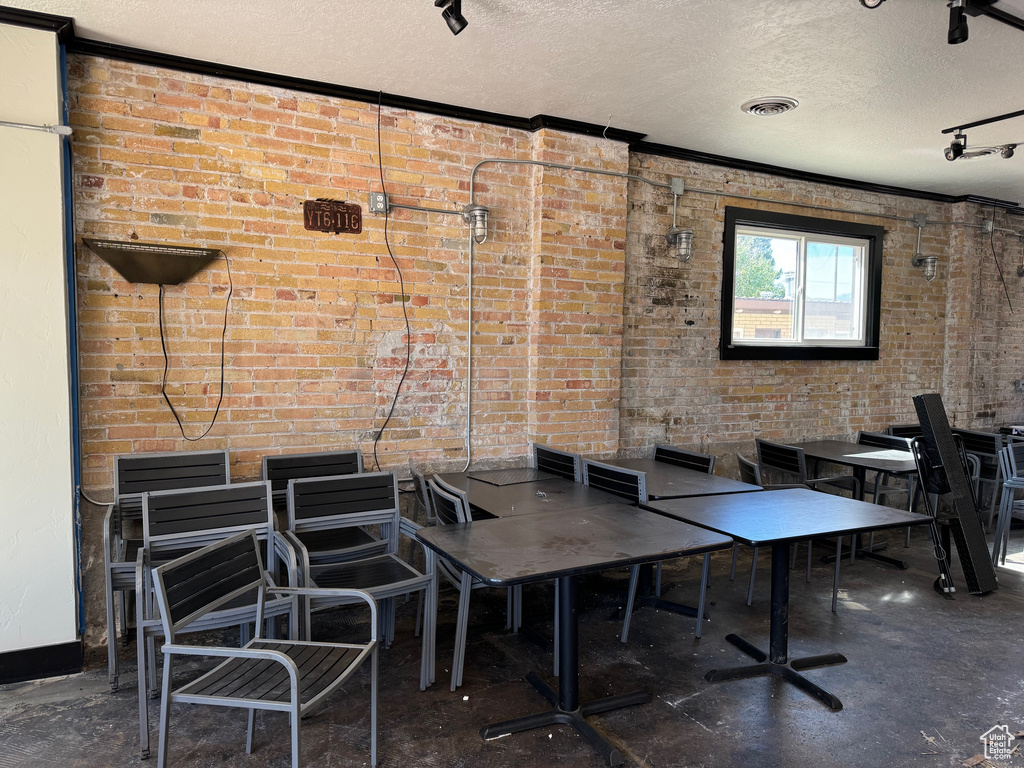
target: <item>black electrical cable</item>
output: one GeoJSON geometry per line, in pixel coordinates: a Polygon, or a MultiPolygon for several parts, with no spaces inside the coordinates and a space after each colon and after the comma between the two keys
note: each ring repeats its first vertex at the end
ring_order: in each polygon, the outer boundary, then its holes
{"type": "Polygon", "coordinates": [[[214,414],[210,424],[202,435],[194,438],[186,436],[182,422],[166,391],[166,381],[169,364],[164,329],[163,317],[164,313],[164,285],[159,285],[159,304],[158,315],[160,338],[164,361],[164,366],[161,384],[161,393],[177,423],[184,439],[193,442],[201,440],[208,434],[215,424],[223,401],[224,393],[225,369],[225,347],[228,312],[233,291],[233,283],[230,266],[230,262],[226,254],[224,254],[229,284],[225,305],[221,344],[220,385],[220,394],[214,414]]]}
{"type": "MultiPolygon", "coordinates": [[[[399,398],[401,390],[409,369],[411,360],[411,330],[407,310],[403,275],[391,249],[388,236],[389,206],[385,203],[384,236],[384,241],[399,278],[403,313],[406,329],[406,357],[404,369],[395,392],[388,414],[382,426],[375,436],[373,443],[373,453],[374,461],[377,471],[381,470],[377,454],[377,445],[393,414],[399,398]]],[[[381,143],[381,114],[382,92],[379,92],[377,122],[378,160],[382,192],[386,195],[386,189],[383,171],[381,143]]]]}
{"type": "Polygon", "coordinates": [[[995,222],[996,208],[993,204],[992,217],[992,229],[990,233],[990,246],[994,262],[995,262],[998,272],[1007,300],[1011,313],[1015,312],[1014,311],[1006,283],[998,260],[996,254],[994,243],[995,222]]]}

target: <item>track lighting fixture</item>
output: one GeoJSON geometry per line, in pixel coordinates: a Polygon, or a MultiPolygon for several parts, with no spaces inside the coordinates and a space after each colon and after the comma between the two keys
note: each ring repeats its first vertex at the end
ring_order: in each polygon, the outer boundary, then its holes
{"type": "Polygon", "coordinates": [[[472,236],[475,242],[479,244],[483,243],[487,238],[487,226],[489,210],[487,207],[479,204],[469,204],[463,210],[462,214],[465,221],[470,227],[472,236]]]}
{"type": "Polygon", "coordinates": [[[466,28],[468,22],[461,12],[461,0],[435,0],[434,5],[442,9],[442,16],[447,24],[453,35],[457,35],[466,28]]]}
{"type": "Polygon", "coordinates": [[[885,0],[860,0],[860,3],[865,7],[870,9],[874,9],[879,7],[885,0]]]}
{"type": "Polygon", "coordinates": [[[949,146],[944,152],[945,156],[948,161],[954,161],[963,155],[967,145],[967,136],[963,133],[957,133],[949,146]]]}
{"type": "Polygon", "coordinates": [[[948,4],[950,11],[949,27],[947,40],[949,44],[959,44],[968,40],[968,24],[965,11],[968,4],[968,0],[951,0],[948,4]]]}

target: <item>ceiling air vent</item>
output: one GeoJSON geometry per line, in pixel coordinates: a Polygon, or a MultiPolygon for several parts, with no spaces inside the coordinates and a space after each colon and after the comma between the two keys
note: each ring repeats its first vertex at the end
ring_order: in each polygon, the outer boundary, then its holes
{"type": "Polygon", "coordinates": [[[769,116],[782,114],[790,111],[794,109],[798,106],[799,102],[795,99],[788,97],[763,97],[749,100],[741,105],[741,110],[750,114],[760,116],[769,116]]]}

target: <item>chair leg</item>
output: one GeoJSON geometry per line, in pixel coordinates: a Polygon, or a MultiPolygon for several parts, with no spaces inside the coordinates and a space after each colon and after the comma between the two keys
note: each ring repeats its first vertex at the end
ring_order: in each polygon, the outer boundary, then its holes
{"type": "Polygon", "coordinates": [[[464,660],[468,619],[468,611],[472,586],[472,577],[467,573],[463,573],[461,580],[455,643],[450,690],[454,692],[462,682],[462,667],[464,660]]]}
{"type": "Polygon", "coordinates": [[[702,625],[703,621],[707,587],[710,576],[710,553],[703,555],[702,571],[696,623],[695,637],[700,638],[702,633],[702,625]]]}
{"type": "Polygon", "coordinates": [[[798,544],[793,542],[791,550],[790,567],[791,570],[795,569],[796,565],[796,561],[798,544]]]}
{"type": "Polygon", "coordinates": [[[662,579],[662,562],[657,562],[655,568],[655,597],[661,597],[662,579]]]}
{"type": "MultiPolygon", "coordinates": [[[[620,636],[620,640],[623,644],[627,642],[632,613],[638,582],[640,566],[636,565],[631,567],[627,598],[622,632],[620,636]]],[[[701,599],[703,599],[703,588],[701,591],[701,599]]],[[[557,645],[556,647],[556,656],[557,654],[557,645]]]]}
{"type": "Polygon", "coordinates": [[[752,561],[748,589],[747,600],[746,604],[749,608],[752,602],[752,598],[754,587],[759,549],[758,547],[753,547],[752,561]]]}
{"type": "Polygon", "coordinates": [[[832,607],[831,609],[833,613],[837,613],[838,587],[840,574],[840,570],[842,543],[842,536],[837,537],[835,566],[834,573],[833,586],[832,607]]]}
{"type": "Polygon", "coordinates": [[[377,709],[378,697],[377,693],[378,683],[378,646],[375,646],[371,653],[371,710],[370,714],[371,758],[371,768],[376,768],[377,762],[377,718],[378,714],[377,709]]]}
{"type": "Polygon", "coordinates": [[[808,539],[807,546],[807,551],[806,574],[805,579],[808,584],[811,580],[811,566],[813,554],[813,542],[808,539]]]}
{"type": "MultiPolygon", "coordinates": [[[[112,691],[117,691],[119,686],[119,668],[117,631],[115,621],[115,599],[113,591],[111,570],[106,566],[105,573],[107,640],[108,664],[108,682],[112,691]]],[[[127,623],[122,619],[122,631],[127,637],[127,623]]],[[[122,601],[122,616],[124,615],[122,601]]]]}
{"type": "MultiPolygon", "coordinates": [[[[166,768],[167,762],[169,731],[169,711],[171,703],[171,678],[172,662],[170,657],[166,657],[164,661],[163,680],[163,693],[160,710],[158,736],[158,753],[157,768],[166,768]]],[[[147,727],[147,743],[148,741],[148,725],[147,727]]],[[[145,706],[140,703],[140,707],[145,706]]],[[[140,678],[142,677],[140,670],[140,678]]]]}
{"type": "Polygon", "coordinates": [[[738,555],[738,544],[734,543],[732,550],[732,558],[730,571],[730,575],[729,577],[730,581],[734,581],[738,555]]]}
{"type": "Polygon", "coordinates": [[[301,731],[300,729],[301,717],[296,704],[294,709],[290,712],[292,751],[292,768],[302,768],[301,741],[301,731]]]}
{"type": "Polygon", "coordinates": [[[253,708],[248,708],[246,746],[246,754],[252,754],[253,748],[254,729],[255,709],[253,708]]]}

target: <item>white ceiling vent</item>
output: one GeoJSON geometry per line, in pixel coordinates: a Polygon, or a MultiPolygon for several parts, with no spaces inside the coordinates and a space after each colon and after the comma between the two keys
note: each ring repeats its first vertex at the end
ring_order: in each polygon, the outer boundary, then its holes
{"type": "Polygon", "coordinates": [[[794,109],[798,106],[799,102],[795,99],[788,97],[763,97],[749,100],[741,105],[741,110],[750,114],[760,116],[769,116],[782,114],[790,111],[794,109]]]}

